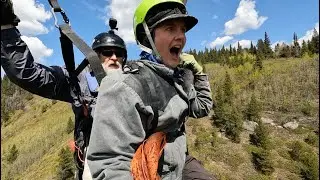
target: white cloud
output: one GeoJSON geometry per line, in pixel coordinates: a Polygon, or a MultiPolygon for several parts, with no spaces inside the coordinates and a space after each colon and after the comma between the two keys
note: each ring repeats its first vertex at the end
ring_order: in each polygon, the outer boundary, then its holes
{"type": "Polygon", "coordinates": [[[223,45],[224,44],[234,38],[231,36],[225,36],[223,37],[217,37],[214,41],[210,43],[210,47],[213,48],[217,46],[223,45]]]}
{"type": "Polygon", "coordinates": [[[52,14],[48,11],[45,10],[44,5],[38,2],[35,2],[35,0],[22,0],[24,1],[18,0],[13,0],[13,7],[16,15],[20,18],[21,22],[19,23],[18,28],[23,35],[27,35],[32,36],[40,34],[45,34],[49,32],[49,30],[42,24],[51,18],[52,14]]]}
{"type": "MultiPolygon", "coordinates": [[[[139,4],[141,0],[109,0],[109,4],[106,8],[106,12],[109,12],[107,16],[112,17],[118,20],[118,26],[119,30],[118,32],[119,36],[123,38],[126,43],[132,43],[136,42],[135,40],[133,28],[133,16],[136,8],[139,4]]],[[[109,19],[110,18],[106,19],[105,18],[105,22],[108,26],[109,19]]]]}
{"type": "Polygon", "coordinates": [[[304,39],[306,43],[308,40],[311,40],[313,33],[314,29],[316,29],[319,34],[319,22],[318,22],[314,25],[316,26],[312,29],[307,31],[304,36],[298,39],[299,44],[301,45],[303,41],[304,39]]]}
{"type": "Polygon", "coordinates": [[[51,56],[53,54],[53,50],[49,48],[46,47],[41,40],[36,37],[33,37],[21,36],[22,40],[24,40],[28,46],[33,56],[35,61],[38,62],[43,63],[43,62],[45,58],[51,56]]]}
{"type": "Polygon", "coordinates": [[[224,33],[227,35],[237,35],[251,29],[256,29],[260,27],[267,19],[267,17],[262,16],[258,17],[258,13],[255,9],[255,1],[253,0],[241,0],[235,14],[235,17],[231,20],[225,23],[225,28],[224,33]]]}
{"type": "Polygon", "coordinates": [[[204,39],[201,43],[201,46],[205,46],[207,43],[206,39],[205,41],[204,39]]]}
{"type": "MultiPolygon", "coordinates": [[[[251,42],[251,40],[242,40],[238,41],[236,42],[231,45],[232,47],[236,47],[237,49],[238,45],[238,42],[239,42],[239,44],[240,44],[242,48],[250,48],[251,42]]],[[[255,43],[253,42],[252,42],[253,44],[255,43]]]]}
{"type": "Polygon", "coordinates": [[[212,19],[218,19],[218,16],[217,15],[213,15],[212,19]]]}

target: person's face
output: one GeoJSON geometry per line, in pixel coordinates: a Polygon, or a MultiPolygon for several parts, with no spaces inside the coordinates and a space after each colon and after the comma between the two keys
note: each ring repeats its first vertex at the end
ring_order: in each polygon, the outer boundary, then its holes
{"type": "Polygon", "coordinates": [[[165,21],[155,28],[154,33],[154,39],[155,45],[159,53],[162,58],[162,63],[169,67],[174,68],[178,65],[180,60],[179,56],[182,51],[183,47],[185,46],[186,40],[185,32],[186,32],[185,22],[181,19],[171,19],[173,20],[169,20],[165,21]]]}
{"type": "Polygon", "coordinates": [[[125,54],[124,50],[120,49],[121,48],[109,47],[104,47],[98,50],[100,51],[97,52],[101,61],[102,65],[105,71],[106,70],[117,69],[122,68],[123,59],[125,54]]]}

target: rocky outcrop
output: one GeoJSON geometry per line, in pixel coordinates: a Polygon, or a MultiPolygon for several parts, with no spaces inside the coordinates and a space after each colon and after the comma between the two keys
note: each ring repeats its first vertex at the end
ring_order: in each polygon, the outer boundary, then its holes
{"type": "Polygon", "coordinates": [[[291,122],[285,123],[283,126],[284,128],[293,130],[297,128],[298,128],[299,124],[295,121],[293,121],[291,122]]]}
{"type": "Polygon", "coordinates": [[[256,122],[252,121],[244,121],[243,124],[243,126],[242,126],[244,130],[251,131],[249,132],[254,132],[255,128],[258,124],[256,122]]]}

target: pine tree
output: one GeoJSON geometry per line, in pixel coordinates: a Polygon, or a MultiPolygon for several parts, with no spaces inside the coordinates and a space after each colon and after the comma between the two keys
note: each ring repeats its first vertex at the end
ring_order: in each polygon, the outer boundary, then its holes
{"type": "Polygon", "coordinates": [[[266,126],[259,120],[257,125],[254,131],[254,134],[251,134],[250,137],[250,141],[252,144],[262,148],[266,150],[270,150],[271,146],[270,143],[269,130],[267,126],[266,126]]]}
{"type": "Polygon", "coordinates": [[[259,149],[259,151],[257,152],[252,152],[253,160],[253,161],[255,168],[256,169],[263,174],[267,175],[271,175],[274,171],[273,162],[272,164],[271,158],[270,151],[263,149],[259,149]]]}
{"type": "Polygon", "coordinates": [[[242,118],[240,113],[234,105],[231,105],[230,108],[230,113],[225,114],[226,116],[225,124],[224,125],[226,132],[226,136],[232,140],[232,141],[236,143],[240,143],[240,136],[242,129],[242,127],[243,123],[242,118]]]}
{"type": "Polygon", "coordinates": [[[229,56],[233,56],[233,49],[230,43],[229,50],[229,56]]]}
{"type": "Polygon", "coordinates": [[[64,180],[70,180],[74,179],[74,165],[71,151],[67,148],[63,148],[60,150],[59,157],[58,171],[57,173],[59,179],[64,180]]]}
{"type": "Polygon", "coordinates": [[[233,96],[232,83],[229,73],[226,71],[224,84],[223,89],[225,100],[225,102],[223,103],[231,104],[233,96]]]}
{"type": "Polygon", "coordinates": [[[309,40],[308,39],[307,44],[309,55],[312,55],[315,51],[314,47],[311,41],[309,40]]]}
{"type": "Polygon", "coordinates": [[[312,50],[314,50],[310,52],[314,54],[319,54],[319,34],[315,28],[314,29],[313,34],[310,44],[311,42],[312,50]]]}
{"type": "Polygon", "coordinates": [[[261,57],[261,58],[265,59],[266,56],[264,52],[265,52],[265,47],[264,43],[262,39],[259,39],[257,43],[257,55],[260,55],[261,57]]]}
{"type": "Polygon", "coordinates": [[[254,47],[252,41],[251,42],[249,52],[249,53],[254,54],[254,47]]]}
{"type": "Polygon", "coordinates": [[[255,59],[254,65],[254,69],[261,70],[262,70],[263,66],[263,65],[262,61],[263,57],[262,53],[258,53],[255,59]]]}
{"type": "Polygon", "coordinates": [[[308,55],[309,53],[308,47],[306,42],[304,41],[306,40],[303,40],[302,45],[301,52],[302,56],[308,55]]]}
{"type": "Polygon", "coordinates": [[[238,40],[237,47],[237,54],[240,55],[241,55],[242,51],[242,47],[239,42],[238,40]]]}
{"type": "Polygon", "coordinates": [[[300,47],[298,41],[298,39],[296,33],[294,33],[293,38],[293,44],[291,48],[291,56],[294,57],[300,57],[300,47]]]}
{"type": "Polygon", "coordinates": [[[272,57],[272,52],[273,54],[271,47],[271,43],[268,35],[266,31],[265,33],[264,44],[264,51],[263,51],[266,58],[268,58],[272,57]]]}
{"type": "Polygon", "coordinates": [[[261,109],[261,105],[257,100],[254,93],[253,93],[251,97],[251,99],[248,105],[245,113],[246,117],[246,119],[250,121],[259,122],[261,117],[260,118],[261,109]]]}

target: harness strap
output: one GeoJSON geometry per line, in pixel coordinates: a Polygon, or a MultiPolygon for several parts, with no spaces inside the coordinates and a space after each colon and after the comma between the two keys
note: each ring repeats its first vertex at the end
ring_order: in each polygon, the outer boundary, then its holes
{"type": "Polygon", "coordinates": [[[106,74],[95,51],[94,51],[77,35],[71,28],[69,24],[64,24],[59,26],[60,32],[70,39],[75,46],[86,56],[86,58],[90,64],[91,67],[99,84],[100,84],[102,80],[105,76],[106,74]]]}
{"type": "Polygon", "coordinates": [[[76,69],[75,71],[75,75],[78,76],[85,68],[85,66],[86,68],[89,63],[89,61],[85,58],[76,69]]]}
{"type": "Polygon", "coordinates": [[[57,1],[58,0],[48,0],[49,2],[49,3],[54,10],[54,12],[61,12],[62,9],[61,8],[57,1]]]}

